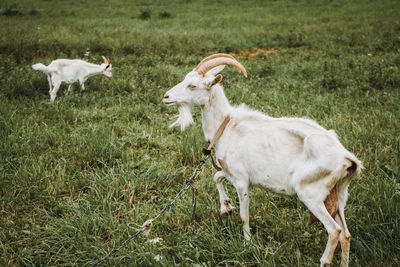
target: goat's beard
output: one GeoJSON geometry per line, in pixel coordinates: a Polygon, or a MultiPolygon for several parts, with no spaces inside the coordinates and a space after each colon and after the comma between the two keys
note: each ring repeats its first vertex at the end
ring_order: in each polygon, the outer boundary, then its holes
{"type": "Polygon", "coordinates": [[[193,107],[187,104],[180,104],[178,107],[179,115],[175,116],[177,117],[177,120],[169,126],[172,127],[179,125],[180,125],[182,131],[188,126],[193,123],[193,119],[191,109],[193,107]]]}

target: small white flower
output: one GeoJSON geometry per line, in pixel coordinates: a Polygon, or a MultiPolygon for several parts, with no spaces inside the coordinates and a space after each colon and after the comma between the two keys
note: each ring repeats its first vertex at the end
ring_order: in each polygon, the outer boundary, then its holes
{"type": "Polygon", "coordinates": [[[147,242],[154,244],[159,243],[162,241],[163,241],[163,239],[158,237],[153,239],[152,239],[147,242]]]}
{"type": "Polygon", "coordinates": [[[144,131],[142,131],[142,138],[147,139],[151,138],[151,134],[149,134],[144,131]]]}
{"type": "Polygon", "coordinates": [[[366,54],[369,56],[372,56],[372,54],[370,53],[366,54]]]}
{"type": "Polygon", "coordinates": [[[155,257],[154,255],[154,260],[158,262],[162,259],[162,256],[160,255],[156,255],[155,257]]]}

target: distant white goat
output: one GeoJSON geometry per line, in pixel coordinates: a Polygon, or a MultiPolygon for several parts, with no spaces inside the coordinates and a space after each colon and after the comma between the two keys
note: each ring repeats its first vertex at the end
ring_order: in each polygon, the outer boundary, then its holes
{"type": "Polygon", "coordinates": [[[79,82],[82,90],[86,89],[84,88],[84,82],[91,76],[102,74],[108,77],[112,77],[112,66],[109,60],[103,56],[104,63],[100,65],[93,64],[82,60],[58,59],[53,61],[47,66],[40,63],[32,65],[32,69],[42,71],[46,73],[48,77],[49,86],[50,100],[52,103],[55,99],[57,93],[62,82],[69,84],[68,91],[72,90],[72,84],[75,82],[79,82]]]}
{"type": "Polygon", "coordinates": [[[226,54],[217,54],[206,58],[192,71],[187,74],[184,80],[168,91],[164,96],[163,102],[169,106],[177,105],[180,117],[171,126],[180,125],[182,130],[192,122],[191,106],[198,105],[202,109],[202,127],[206,140],[210,141],[215,135],[223,121],[228,121],[224,130],[215,144],[216,158],[221,170],[215,174],[214,181],[219,192],[221,205],[221,214],[229,212],[233,209],[222,185],[223,178],[227,178],[237,190],[240,204],[240,217],[243,222],[244,236],[246,240],[250,240],[249,213],[249,194],[248,189],[250,185],[260,186],[277,193],[288,195],[297,195],[312,213],[309,224],[317,218],[321,221],[329,235],[325,250],[320,260],[321,266],[330,265],[339,239],[342,250],[341,266],[348,266],[350,243],[350,234],[345,221],[344,210],[347,199],[349,182],[362,170],[361,162],[350,152],[344,148],[333,130],[328,131],[310,119],[296,118],[273,118],[260,112],[250,109],[243,104],[237,106],[231,106],[220,83],[222,79],[220,72],[227,65],[233,65],[247,77],[245,68],[231,56],[226,54]]]}

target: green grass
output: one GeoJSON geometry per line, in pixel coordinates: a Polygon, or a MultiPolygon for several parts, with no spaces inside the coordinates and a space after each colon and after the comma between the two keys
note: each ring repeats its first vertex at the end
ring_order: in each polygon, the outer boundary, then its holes
{"type": "MultiPolygon", "coordinates": [[[[245,103],[272,116],[296,116],[312,118],[325,127],[336,131],[345,147],[354,152],[364,165],[363,174],[352,182],[346,213],[352,239],[350,266],[395,266],[400,264],[400,19],[400,4],[395,0],[373,1],[302,1],[193,1],[133,1],[129,0],[85,1],[11,0],[0,3],[0,164],[0,265],[5,266],[65,266],[90,264],[105,255],[132,234],[144,221],[155,216],[177,193],[191,174],[200,156],[201,147],[205,144],[198,109],[195,110],[196,123],[184,132],[168,128],[177,109],[165,107],[161,101],[163,94],[182,79],[204,57],[216,52],[233,53],[246,68],[249,76],[246,80],[232,68],[225,68],[223,84],[232,104],[245,103]],[[54,104],[49,103],[48,84],[44,74],[31,69],[32,64],[40,62],[47,64],[57,58],[80,58],[95,63],[101,63],[101,54],[110,58],[113,65],[113,78],[93,77],[87,81],[86,90],[66,93],[66,85],[61,88],[54,104]],[[267,55],[261,52],[248,56],[248,52],[255,48],[275,51],[267,55]]],[[[253,245],[244,245],[238,211],[227,217],[220,217],[217,191],[212,181],[213,169],[208,162],[196,186],[198,190],[197,226],[193,236],[191,221],[191,196],[187,195],[164,217],[155,224],[148,238],[141,236],[102,264],[121,266],[274,266],[318,266],[328,236],[320,223],[306,227],[309,213],[300,200],[273,195],[261,189],[251,189],[250,222],[254,239],[253,245]],[[156,237],[164,239],[160,244],[151,244],[147,240],[156,237]]],[[[226,188],[236,207],[238,202],[234,188],[226,183],[226,188]]],[[[334,266],[339,265],[340,248],[334,256],[334,266]]]]}

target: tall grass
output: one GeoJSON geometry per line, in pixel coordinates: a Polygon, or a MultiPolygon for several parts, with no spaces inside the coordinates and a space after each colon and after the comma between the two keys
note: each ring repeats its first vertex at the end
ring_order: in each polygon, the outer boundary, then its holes
{"type": "MultiPolygon", "coordinates": [[[[249,76],[246,80],[230,68],[225,68],[223,85],[232,104],[245,103],[272,116],[293,116],[308,117],[337,132],[343,144],[360,158],[365,166],[362,175],[352,182],[346,213],[352,239],[350,266],[395,266],[400,264],[400,168],[400,90],[400,41],[399,2],[394,0],[374,1],[231,1],[129,1],[119,0],[70,2],[21,0],[2,2],[0,6],[0,85],[0,264],[5,266],[36,265],[84,265],[95,261],[120,244],[145,221],[153,216],[174,197],[192,171],[199,158],[204,141],[198,109],[194,110],[196,123],[183,132],[168,127],[176,110],[165,107],[161,102],[164,92],[180,81],[203,57],[216,52],[233,53],[247,69],[249,76]],[[48,85],[45,74],[31,70],[31,65],[38,62],[47,64],[56,58],[79,58],[95,63],[101,63],[101,54],[110,58],[113,65],[113,78],[93,77],[88,80],[85,92],[76,88],[68,94],[63,86],[54,104],[49,104],[48,85]]],[[[272,195],[261,189],[251,189],[250,219],[254,241],[251,245],[244,245],[238,211],[227,217],[218,216],[218,195],[211,178],[214,171],[209,163],[196,186],[198,191],[196,228],[192,236],[191,196],[185,197],[155,225],[148,238],[141,236],[107,261],[103,265],[258,266],[317,266],[328,236],[321,224],[306,227],[308,212],[300,200],[272,195]],[[161,243],[153,244],[147,240],[161,236],[161,243]]],[[[227,183],[226,188],[236,208],[238,204],[235,190],[227,183]]],[[[338,248],[333,264],[338,265],[340,254],[338,248]]]]}

